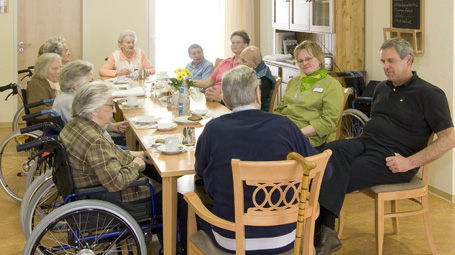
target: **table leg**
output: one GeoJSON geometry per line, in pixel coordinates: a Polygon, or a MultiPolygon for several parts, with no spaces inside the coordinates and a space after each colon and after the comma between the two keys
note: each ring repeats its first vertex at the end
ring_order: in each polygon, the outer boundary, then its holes
{"type": "Polygon", "coordinates": [[[165,255],[172,255],[176,254],[177,223],[177,177],[162,177],[163,200],[162,204],[163,212],[163,247],[165,255]]]}

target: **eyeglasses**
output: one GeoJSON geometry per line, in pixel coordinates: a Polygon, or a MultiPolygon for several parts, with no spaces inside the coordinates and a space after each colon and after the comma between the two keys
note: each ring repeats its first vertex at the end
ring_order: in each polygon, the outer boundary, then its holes
{"type": "Polygon", "coordinates": [[[302,60],[303,59],[299,59],[298,62],[299,63],[303,63],[311,61],[314,57],[313,55],[312,57],[308,57],[302,60]]]}

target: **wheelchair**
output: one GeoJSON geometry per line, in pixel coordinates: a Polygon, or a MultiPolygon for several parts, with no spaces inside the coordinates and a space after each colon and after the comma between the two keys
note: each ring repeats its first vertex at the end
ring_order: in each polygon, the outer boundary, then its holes
{"type": "Polygon", "coordinates": [[[340,124],[341,125],[340,132],[340,139],[348,139],[357,137],[361,135],[365,125],[369,120],[371,105],[373,98],[373,93],[376,86],[379,82],[377,81],[370,81],[366,87],[362,72],[348,72],[337,74],[340,76],[349,76],[345,79],[346,83],[346,87],[350,87],[352,90],[351,94],[348,99],[348,103],[353,107],[343,111],[340,124]]]}
{"type": "MultiPolygon", "coordinates": [[[[102,186],[78,189],[74,187],[68,156],[63,145],[55,137],[32,142],[29,146],[42,146],[49,156],[46,160],[51,164],[52,173],[43,175],[34,181],[35,185],[41,177],[42,183],[37,189],[33,184],[29,189],[34,193],[32,201],[38,201],[36,207],[31,201],[28,212],[32,213],[32,206],[36,208],[34,216],[30,217],[30,223],[36,226],[28,237],[23,254],[143,254],[147,254],[146,244],[152,240],[152,235],[160,232],[162,228],[161,218],[156,212],[155,208],[154,193],[152,185],[148,183],[148,178],[142,177],[128,187],[133,188],[145,185],[150,189],[150,198],[129,202],[122,201],[120,192],[109,192],[102,186]],[[52,195],[47,193],[52,185],[56,187],[52,195]]],[[[23,144],[20,149],[27,149],[27,144],[23,144]]]]}
{"type": "MultiPolygon", "coordinates": [[[[33,123],[53,122],[61,125],[61,122],[59,114],[51,110],[45,110],[43,111],[23,116],[23,120],[27,122],[27,127],[20,130],[16,130],[9,134],[0,144],[0,184],[7,194],[15,201],[20,203],[27,187],[33,179],[34,177],[28,175],[30,169],[35,170],[34,167],[40,167],[34,163],[38,150],[35,148],[18,152],[15,146],[23,144],[29,141],[39,139],[42,133],[42,131],[34,127],[33,123]],[[38,118],[42,116],[47,118],[38,118]]],[[[42,101],[25,105],[26,109],[53,102],[53,100],[44,100],[42,101]]]]}

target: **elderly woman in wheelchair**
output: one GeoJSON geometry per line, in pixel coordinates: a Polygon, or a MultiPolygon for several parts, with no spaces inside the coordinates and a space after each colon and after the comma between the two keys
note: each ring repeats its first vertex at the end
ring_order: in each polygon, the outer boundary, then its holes
{"type": "Polygon", "coordinates": [[[94,82],[77,91],[73,100],[72,111],[73,118],[61,131],[58,140],[48,141],[49,151],[53,156],[54,169],[52,179],[66,204],[48,214],[33,231],[24,250],[24,254],[36,253],[71,252],[78,254],[96,254],[100,251],[116,252],[116,254],[146,254],[146,242],[151,241],[151,234],[156,233],[160,236],[160,226],[157,215],[161,214],[161,186],[157,180],[146,177],[144,173],[156,171],[145,166],[150,161],[144,152],[122,150],[103,136],[102,127],[108,123],[113,113],[112,87],[102,82],[94,82]],[[74,200],[80,201],[67,203],[74,200]]]}

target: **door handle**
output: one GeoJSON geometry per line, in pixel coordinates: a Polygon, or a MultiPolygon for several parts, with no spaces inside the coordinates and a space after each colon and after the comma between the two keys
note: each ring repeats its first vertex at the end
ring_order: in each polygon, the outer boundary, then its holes
{"type": "Polygon", "coordinates": [[[25,43],[21,41],[22,42],[20,42],[17,44],[21,47],[29,47],[33,44],[29,43],[25,43]]]}

